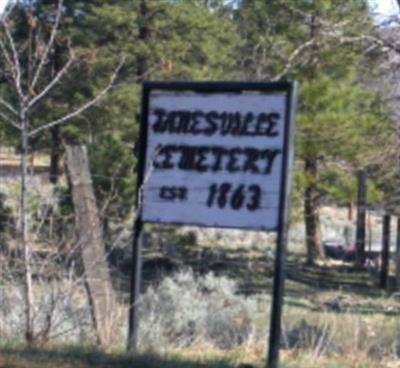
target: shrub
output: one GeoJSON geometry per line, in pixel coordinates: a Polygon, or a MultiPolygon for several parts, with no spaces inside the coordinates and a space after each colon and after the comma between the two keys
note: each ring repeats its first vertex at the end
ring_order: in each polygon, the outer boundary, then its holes
{"type": "Polygon", "coordinates": [[[240,344],[248,338],[252,327],[251,318],[255,311],[255,304],[253,300],[237,294],[235,282],[224,277],[218,278],[211,274],[196,278],[191,271],[185,271],[164,279],[158,286],[149,288],[142,298],[141,303],[141,319],[140,342],[143,349],[156,349],[162,346],[186,347],[198,342],[210,343],[219,348],[228,349],[240,344]]]}

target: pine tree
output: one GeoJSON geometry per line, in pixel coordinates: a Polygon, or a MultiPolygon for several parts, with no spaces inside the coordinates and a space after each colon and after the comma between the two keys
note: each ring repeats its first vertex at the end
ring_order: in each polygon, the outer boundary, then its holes
{"type": "MultiPolygon", "coordinates": [[[[70,134],[70,139],[83,140],[87,134],[86,126],[91,124],[90,140],[91,152],[107,153],[102,147],[111,137],[113,144],[107,146],[116,151],[110,152],[111,156],[123,151],[122,157],[129,158],[129,150],[137,146],[139,126],[140,82],[145,79],[168,80],[186,80],[225,79],[233,75],[234,65],[233,50],[238,42],[234,25],[228,14],[224,14],[224,7],[216,2],[211,6],[196,0],[180,0],[169,3],[152,0],[103,1],[91,7],[79,26],[74,32],[73,43],[78,45],[79,51],[89,61],[86,65],[86,75],[82,80],[101,80],[123,58],[124,63],[118,78],[118,86],[107,97],[101,106],[92,109],[84,115],[87,124],[76,124],[63,128],[65,135],[70,134]]],[[[107,176],[112,171],[121,177],[133,171],[134,160],[129,159],[129,165],[123,165],[118,168],[100,164],[101,161],[109,162],[104,156],[104,160],[96,159],[97,163],[93,170],[95,187],[104,189],[104,179],[101,183],[98,178],[107,176]]],[[[127,190],[125,184],[121,187],[120,206],[126,208],[128,204],[133,204],[132,190],[127,190]]],[[[96,82],[89,86],[83,86],[82,90],[90,94],[92,89],[96,90],[96,82]]],[[[131,188],[134,189],[134,181],[131,174],[131,188]]],[[[105,197],[97,191],[99,199],[105,197]]],[[[117,179],[113,184],[119,185],[117,179]]],[[[114,165],[120,165],[115,160],[114,165]]],[[[77,80],[75,86],[80,84],[77,80]]]]}
{"type": "Polygon", "coordinates": [[[372,111],[374,97],[362,91],[360,80],[361,45],[340,42],[342,35],[359,35],[370,27],[367,2],[359,0],[347,1],[287,1],[273,0],[266,2],[258,0],[243,0],[235,18],[246,42],[239,49],[238,61],[242,77],[260,80],[274,80],[282,78],[297,79],[300,83],[300,89],[296,155],[298,162],[302,162],[302,170],[298,179],[303,192],[307,258],[311,264],[315,259],[325,257],[321,241],[319,211],[321,195],[321,171],[331,163],[339,160],[349,163],[345,166],[355,167],[358,163],[357,158],[360,151],[368,149],[363,141],[368,133],[372,135],[382,119],[372,111]]]}

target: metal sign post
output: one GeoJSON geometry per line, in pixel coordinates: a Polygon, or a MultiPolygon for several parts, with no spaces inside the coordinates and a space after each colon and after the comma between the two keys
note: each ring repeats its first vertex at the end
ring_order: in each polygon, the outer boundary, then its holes
{"type": "Polygon", "coordinates": [[[132,255],[132,260],[133,260],[131,272],[130,298],[129,311],[128,345],[128,351],[135,354],[137,350],[138,328],[138,303],[140,294],[141,278],[142,252],[142,229],[143,225],[139,216],[135,221],[133,234],[132,255]]]}
{"type": "Polygon", "coordinates": [[[285,140],[285,152],[289,152],[284,158],[284,162],[282,166],[282,175],[280,207],[280,215],[279,226],[277,234],[277,247],[275,255],[275,267],[274,274],[273,295],[271,311],[269,344],[267,362],[267,368],[275,368],[279,367],[279,352],[281,336],[281,325],[284,296],[284,282],[285,276],[286,254],[288,239],[289,211],[289,206],[293,160],[294,132],[294,119],[297,91],[296,83],[287,95],[287,106],[291,106],[290,113],[286,116],[287,122],[286,121],[287,132],[285,140]]]}
{"type": "MultiPolygon", "coordinates": [[[[287,225],[290,176],[293,152],[293,123],[295,88],[296,84],[292,82],[260,83],[220,82],[144,82],[141,127],[141,153],[139,159],[138,187],[142,197],[139,205],[140,227],[142,222],[177,224],[272,231],[278,232],[271,326],[271,334],[268,364],[272,367],[276,366],[278,359],[281,314],[283,299],[284,266],[287,237],[287,225]]],[[[137,327],[135,313],[138,294],[132,296],[132,307],[130,315],[130,341],[134,341],[137,327]]],[[[139,281],[140,260],[135,259],[136,272],[132,281],[136,285],[139,281]]],[[[135,250],[141,248],[135,234],[135,250]]],[[[137,292],[137,288],[132,287],[132,292],[137,292]]],[[[140,252],[136,251],[136,257],[140,257],[140,252]]]]}
{"type": "Polygon", "coordinates": [[[141,111],[141,123],[139,149],[139,158],[137,167],[136,200],[136,207],[137,211],[134,223],[132,245],[132,264],[130,286],[130,300],[128,310],[129,318],[128,333],[127,350],[134,355],[137,351],[139,312],[138,304],[139,300],[141,283],[142,255],[142,238],[143,222],[141,216],[143,201],[143,194],[144,172],[145,174],[144,166],[145,162],[144,158],[146,153],[147,130],[142,128],[142,127],[146,126],[148,111],[148,90],[144,89],[143,91],[141,111]]]}

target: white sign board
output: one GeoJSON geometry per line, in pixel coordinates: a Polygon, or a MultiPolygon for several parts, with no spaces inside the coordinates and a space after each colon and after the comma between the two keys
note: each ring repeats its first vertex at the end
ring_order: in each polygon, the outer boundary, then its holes
{"type": "Polygon", "coordinates": [[[167,90],[154,88],[148,91],[145,112],[145,141],[141,199],[143,221],[237,228],[274,230],[278,227],[280,206],[283,187],[284,165],[287,146],[286,128],[289,120],[288,91],[216,91],[210,92],[187,90],[167,90]]]}

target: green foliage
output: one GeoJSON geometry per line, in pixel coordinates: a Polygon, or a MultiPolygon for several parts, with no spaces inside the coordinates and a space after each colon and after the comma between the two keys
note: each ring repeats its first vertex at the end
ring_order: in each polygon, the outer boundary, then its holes
{"type": "Polygon", "coordinates": [[[296,188],[301,191],[312,181],[321,180],[320,191],[338,200],[339,192],[344,191],[340,197],[354,196],[351,189],[353,179],[349,179],[353,170],[369,164],[365,153],[371,151],[370,138],[385,129],[389,129],[389,121],[381,112],[379,97],[368,91],[361,84],[360,75],[365,64],[360,56],[360,45],[352,43],[341,43],[334,33],[349,36],[359,35],[370,27],[372,21],[368,16],[368,5],[366,1],[339,1],[323,0],[310,2],[305,0],[287,1],[274,0],[266,2],[259,0],[244,0],[235,17],[240,27],[240,32],[246,41],[238,50],[240,56],[238,60],[242,75],[258,78],[271,78],[285,71],[284,77],[300,81],[299,102],[299,113],[297,117],[296,153],[297,159],[312,158],[319,162],[321,168],[330,167],[330,162],[342,162],[334,167],[336,175],[344,177],[340,180],[333,180],[331,188],[327,188],[331,173],[322,173],[320,178],[311,178],[301,173],[297,176],[296,188]],[[292,55],[297,55],[288,63],[292,55]]]}
{"type": "Polygon", "coordinates": [[[370,148],[366,143],[368,138],[389,127],[388,123],[374,107],[374,100],[375,96],[361,88],[353,74],[339,79],[322,74],[311,80],[306,80],[301,84],[299,110],[297,121],[299,130],[297,151],[298,157],[314,156],[324,160],[331,158],[338,160],[345,160],[353,166],[363,165],[363,154],[370,148]]]}
{"type": "MultiPolygon", "coordinates": [[[[341,42],[341,36],[352,37],[367,31],[372,25],[367,0],[268,0],[244,0],[238,1],[212,0],[86,0],[72,0],[64,3],[62,18],[52,49],[34,94],[46,85],[69,58],[69,41],[78,61],[37,108],[30,118],[33,127],[55,119],[75,109],[94,97],[107,85],[117,65],[124,61],[113,89],[97,104],[60,128],[60,140],[66,144],[90,144],[94,174],[107,177],[108,183],[94,178],[99,204],[104,204],[110,190],[116,190],[118,199],[111,211],[114,215],[125,216],[133,201],[133,189],[131,148],[138,139],[140,103],[140,81],[144,79],[173,80],[202,80],[233,79],[268,80],[278,76],[300,81],[300,89],[296,155],[298,162],[310,156],[319,162],[319,178],[311,178],[299,172],[296,182],[298,204],[305,187],[313,180],[322,180],[318,184],[322,194],[336,201],[354,196],[354,181],[351,177],[354,170],[369,165],[367,154],[374,149],[371,138],[389,127],[388,118],[381,113],[382,106],[378,96],[369,93],[361,83],[361,74],[370,65],[361,55],[361,43],[341,42]],[[109,177],[128,175],[125,182],[111,184],[109,177]]],[[[54,0],[39,0],[34,2],[20,1],[13,11],[12,33],[17,43],[23,70],[23,88],[31,77],[28,63],[30,55],[38,53],[49,38],[56,8],[54,0]]],[[[54,154],[51,132],[46,132],[30,142],[32,149],[54,154]]],[[[15,90],[4,77],[9,71],[3,60],[1,64],[3,68],[0,91],[11,104],[16,102],[15,90]]],[[[18,133],[3,121],[0,125],[0,140],[18,146],[18,133]]]]}
{"type": "Polygon", "coordinates": [[[94,177],[95,190],[100,206],[110,195],[110,190],[116,190],[117,194],[110,205],[110,214],[121,216],[126,215],[132,206],[134,198],[133,164],[130,149],[138,137],[137,117],[139,113],[140,99],[140,89],[138,83],[141,79],[209,79],[226,78],[233,69],[234,61],[231,51],[238,40],[233,23],[227,16],[219,15],[200,1],[175,1],[171,4],[152,0],[145,1],[113,1],[90,6],[84,19],[78,20],[86,26],[74,28],[70,31],[77,46],[77,51],[87,63],[87,69],[84,74],[83,82],[75,81],[75,90],[82,84],[82,94],[87,97],[94,96],[101,86],[105,84],[116,65],[123,59],[125,60],[119,75],[116,87],[106,96],[101,105],[94,108],[83,115],[80,121],[63,129],[63,135],[74,142],[92,142],[91,147],[92,173],[100,177],[94,177]],[[145,10],[140,6],[145,3],[145,10]],[[112,180],[117,175],[118,180],[112,180]]]}
{"type": "Polygon", "coordinates": [[[371,22],[367,12],[367,1],[363,0],[340,1],[324,0],[317,1],[299,0],[272,0],[268,1],[260,0],[243,0],[235,16],[242,37],[245,41],[238,49],[237,61],[241,76],[245,78],[270,79],[285,71],[286,65],[290,59],[290,68],[281,76],[284,78],[302,80],[312,78],[315,71],[326,71],[331,74],[335,68],[337,73],[341,71],[341,66],[353,64],[355,55],[359,54],[359,46],[352,44],[340,43],[333,32],[338,32],[347,36],[359,34],[370,26],[371,22]]]}
{"type": "MultiPolygon", "coordinates": [[[[60,138],[54,147],[53,131],[47,131],[30,141],[32,151],[40,150],[51,155],[62,152],[61,142],[65,144],[90,144],[93,166],[95,190],[101,207],[109,196],[114,198],[109,207],[109,216],[125,216],[133,202],[133,162],[131,149],[138,137],[139,127],[137,123],[140,106],[140,80],[147,79],[228,79],[234,69],[233,49],[239,41],[233,21],[225,10],[224,2],[217,0],[208,1],[186,0],[171,1],[143,0],[84,1],[72,0],[64,3],[59,29],[55,36],[55,43],[44,66],[44,70],[33,95],[45,87],[65,64],[70,56],[69,44],[71,44],[77,61],[45,99],[40,102],[30,118],[31,128],[56,119],[74,110],[94,98],[109,82],[118,65],[123,62],[114,87],[98,104],[58,128],[60,138]]],[[[17,43],[23,70],[23,87],[25,88],[32,76],[29,65],[30,57],[40,55],[49,39],[55,17],[56,3],[46,0],[32,2],[19,2],[12,14],[13,24],[12,33],[17,43]]],[[[0,85],[9,101],[15,100],[15,92],[12,85],[3,81],[0,85]]],[[[10,142],[18,144],[17,133],[5,125],[6,129],[0,128],[0,136],[8,134],[10,142]]]]}
{"type": "Polygon", "coordinates": [[[5,199],[6,199],[4,194],[0,193],[0,241],[3,236],[7,234],[10,228],[10,226],[12,211],[10,207],[8,207],[5,203],[5,199]]]}
{"type": "Polygon", "coordinates": [[[103,137],[93,144],[89,146],[89,150],[91,165],[91,171],[95,193],[98,201],[99,208],[105,210],[102,214],[104,218],[110,219],[115,218],[124,218],[133,209],[135,190],[134,164],[135,164],[132,153],[128,147],[124,145],[115,137],[110,137],[103,137]]]}

